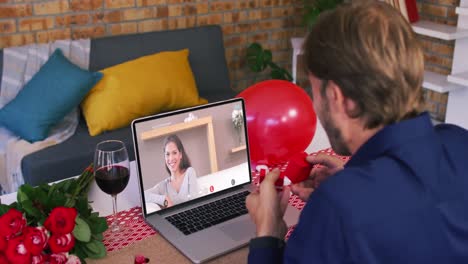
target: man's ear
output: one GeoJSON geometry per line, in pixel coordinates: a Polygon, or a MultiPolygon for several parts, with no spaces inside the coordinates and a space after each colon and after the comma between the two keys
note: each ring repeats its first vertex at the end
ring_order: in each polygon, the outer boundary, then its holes
{"type": "Polygon", "coordinates": [[[327,98],[330,104],[332,104],[334,109],[341,111],[344,113],[346,113],[349,117],[353,117],[357,109],[355,108],[357,107],[356,102],[351,99],[345,96],[342,91],[340,87],[333,81],[329,81],[328,85],[330,86],[326,89],[327,93],[327,98]]]}

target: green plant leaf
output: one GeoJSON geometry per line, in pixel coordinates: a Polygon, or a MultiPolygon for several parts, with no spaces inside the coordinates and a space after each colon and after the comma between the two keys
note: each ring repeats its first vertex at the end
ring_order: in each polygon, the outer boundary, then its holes
{"type": "Polygon", "coordinates": [[[86,259],[87,255],[87,253],[85,249],[85,243],[80,241],[77,241],[74,247],[71,251],[71,253],[77,255],[80,259],[82,264],[83,263],[87,263],[83,261],[86,259]]]}
{"type": "Polygon", "coordinates": [[[250,45],[249,46],[247,49],[247,56],[252,56],[262,52],[263,50],[262,46],[258,43],[255,42],[250,45]]]}
{"type": "Polygon", "coordinates": [[[269,50],[264,50],[263,55],[263,62],[266,66],[267,64],[272,62],[272,52],[269,50]]]}
{"type": "Polygon", "coordinates": [[[7,205],[1,204],[0,205],[0,215],[2,215],[9,211],[11,207],[7,205]]]}
{"type": "Polygon", "coordinates": [[[313,25],[321,12],[332,9],[336,8],[339,4],[343,3],[343,0],[304,0],[304,6],[303,25],[305,25],[309,31],[313,25]]]}
{"type": "Polygon", "coordinates": [[[97,233],[99,234],[93,234],[92,237],[94,240],[102,241],[103,239],[104,238],[102,233],[97,233]]]}
{"type": "Polygon", "coordinates": [[[27,201],[23,201],[21,205],[23,210],[26,214],[35,218],[36,219],[29,219],[28,217],[28,220],[32,220],[35,224],[42,216],[42,215],[41,211],[38,208],[34,206],[31,200],[25,200],[27,201]]]}
{"type": "Polygon", "coordinates": [[[285,80],[284,74],[280,71],[282,70],[277,69],[273,69],[271,72],[271,78],[274,79],[285,80]]]}
{"type": "Polygon", "coordinates": [[[264,51],[261,45],[257,43],[252,43],[247,49],[247,56],[246,54],[247,60],[247,64],[250,69],[254,72],[260,72],[264,70],[265,69],[264,56],[264,51]]]}
{"type": "Polygon", "coordinates": [[[304,15],[303,20],[303,24],[310,30],[311,28],[315,23],[318,17],[321,12],[320,10],[316,8],[312,8],[304,15]]]}
{"type": "Polygon", "coordinates": [[[106,249],[104,245],[101,241],[93,240],[89,241],[91,242],[86,243],[84,249],[87,254],[88,257],[93,259],[100,258],[104,257],[106,254],[106,249]]]}
{"type": "Polygon", "coordinates": [[[73,230],[73,234],[76,239],[80,241],[87,242],[89,242],[91,238],[91,230],[88,224],[88,223],[78,216],[75,219],[75,224],[76,224],[73,230]]]}
{"type": "Polygon", "coordinates": [[[47,202],[48,208],[50,208],[51,209],[59,206],[63,206],[66,200],[66,198],[65,193],[62,192],[57,189],[52,195],[49,191],[49,193],[47,202]]]}
{"type": "Polygon", "coordinates": [[[106,219],[103,217],[99,217],[91,215],[87,220],[88,223],[91,229],[91,232],[94,234],[101,233],[107,230],[108,229],[108,225],[106,219]]]}
{"type": "Polygon", "coordinates": [[[79,213],[83,218],[87,218],[90,216],[91,210],[90,210],[88,201],[87,197],[80,197],[76,200],[75,207],[79,213]]]}
{"type": "Polygon", "coordinates": [[[19,187],[17,195],[17,201],[20,203],[24,202],[22,201],[30,200],[29,196],[30,197],[34,197],[34,188],[28,184],[23,184],[23,185],[19,187]]]}

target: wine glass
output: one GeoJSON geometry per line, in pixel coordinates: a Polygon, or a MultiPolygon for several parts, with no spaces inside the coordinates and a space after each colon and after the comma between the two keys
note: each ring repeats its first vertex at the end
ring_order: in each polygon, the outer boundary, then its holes
{"type": "Polygon", "coordinates": [[[106,140],[97,144],[94,157],[95,177],[96,182],[100,189],[106,193],[112,195],[113,205],[113,220],[110,229],[113,234],[117,234],[120,229],[117,219],[117,194],[123,191],[129,182],[129,177],[130,173],[129,168],[129,160],[127,150],[124,143],[118,140],[106,140]]]}

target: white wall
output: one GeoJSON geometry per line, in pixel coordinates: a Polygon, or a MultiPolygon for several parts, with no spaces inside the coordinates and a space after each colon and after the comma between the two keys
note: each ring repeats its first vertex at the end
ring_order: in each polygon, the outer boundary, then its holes
{"type": "Polygon", "coordinates": [[[306,149],[305,151],[310,154],[311,152],[315,152],[323,149],[330,148],[330,144],[327,136],[320,122],[317,119],[317,124],[316,131],[311,143],[310,144],[306,149]]]}

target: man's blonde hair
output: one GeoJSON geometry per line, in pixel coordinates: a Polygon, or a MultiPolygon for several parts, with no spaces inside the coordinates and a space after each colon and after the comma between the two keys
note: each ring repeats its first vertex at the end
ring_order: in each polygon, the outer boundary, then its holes
{"type": "Polygon", "coordinates": [[[422,84],[424,72],[424,60],[423,53],[418,40],[409,23],[403,18],[399,12],[386,3],[378,1],[352,1],[352,3],[344,4],[331,11],[322,13],[308,35],[303,48],[306,70],[320,79],[327,81],[332,81],[338,85],[345,96],[355,101],[358,109],[348,114],[354,118],[363,118],[366,128],[374,128],[380,125],[387,125],[417,115],[424,109],[424,99],[422,89],[422,84]]]}

